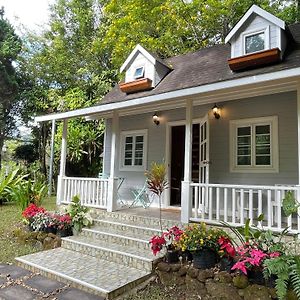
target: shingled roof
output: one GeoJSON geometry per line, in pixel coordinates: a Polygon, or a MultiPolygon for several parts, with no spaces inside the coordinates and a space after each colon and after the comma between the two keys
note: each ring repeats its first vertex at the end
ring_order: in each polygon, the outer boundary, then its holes
{"type": "Polygon", "coordinates": [[[283,61],[274,65],[267,66],[245,71],[236,72],[232,72],[229,67],[227,61],[230,57],[230,45],[217,45],[194,52],[165,59],[164,63],[174,68],[155,88],[149,91],[138,92],[131,94],[126,94],[121,91],[117,85],[104,97],[100,104],[113,103],[135,99],[193,87],[219,82],[256,75],[270,73],[300,67],[300,23],[288,26],[287,30],[288,36],[288,46],[283,61]]]}

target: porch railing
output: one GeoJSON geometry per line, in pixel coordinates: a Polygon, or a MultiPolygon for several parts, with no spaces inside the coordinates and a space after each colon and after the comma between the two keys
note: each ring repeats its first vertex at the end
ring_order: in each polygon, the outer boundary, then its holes
{"type": "Polygon", "coordinates": [[[79,195],[82,205],[91,207],[100,208],[107,208],[108,184],[108,179],[76,177],[62,177],[62,185],[63,189],[62,194],[63,195],[62,200],[62,204],[69,204],[74,196],[79,195]]]}
{"type": "Polygon", "coordinates": [[[297,212],[288,217],[285,216],[282,207],[282,201],[288,191],[291,191],[294,197],[299,201],[300,197],[300,187],[284,185],[272,186],[233,185],[227,184],[213,184],[191,183],[192,193],[193,209],[191,221],[204,221],[209,224],[220,224],[221,221],[228,223],[232,226],[237,227],[245,224],[248,217],[252,225],[258,225],[270,230],[279,232],[288,227],[290,233],[300,233],[300,206],[297,212]],[[264,221],[259,224],[257,217],[264,213],[264,221]]]}

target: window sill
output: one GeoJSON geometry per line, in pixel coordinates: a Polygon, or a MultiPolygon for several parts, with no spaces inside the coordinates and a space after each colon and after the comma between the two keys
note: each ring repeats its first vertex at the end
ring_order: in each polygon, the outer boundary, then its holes
{"type": "Polygon", "coordinates": [[[255,173],[259,174],[270,173],[279,173],[279,168],[277,167],[260,167],[262,168],[256,167],[234,167],[230,169],[231,174],[232,173],[255,173]]]}
{"type": "Polygon", "coordinates": [[[254,68],[258,66],[260,66],[272,63],[277,62],[280,60],[281,56],[281,52],[278,48],[274,48],[272,49],[266,50],[248,54],[241,56],[229,59],[228,62],[229,66],[232,71],[237,71],[245,69],[254,68]]]}
{"type": "Polygon", "coordinates": [[[145,172],[146,168],[143,166],[138,167],[132,166],[131,167],[129,166],[127,167],[122,167],[118,170],[121,171],[140,172],[145,172]]]}

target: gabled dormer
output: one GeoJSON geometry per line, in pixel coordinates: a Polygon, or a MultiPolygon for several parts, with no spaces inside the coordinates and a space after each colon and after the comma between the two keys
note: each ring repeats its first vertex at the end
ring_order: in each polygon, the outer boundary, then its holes
{"type": "Polygon", "coordinates": [[[225,42],[231,44],[231,59],[228,60],[230,68],[234,71],[236,71],[248,68],[252,68],[263,65],[274,63],[279,61],[282,59],[286,45],[285,22],[275,16],[255,5],[253,5],[233,28],[225,38],[225,42]]]}
{"type": "Polygon", "coordinates": [[[131,93],[148,90],[153,88],[158,85],[161,80],[169,73],[171,69],[160,59],[155,56],[145,49],[140,45],[137,45],[128,57],[120,69],[121,73],[125,71],[125,81],[119,84],[121,91],[127,93],[131,93]]]}

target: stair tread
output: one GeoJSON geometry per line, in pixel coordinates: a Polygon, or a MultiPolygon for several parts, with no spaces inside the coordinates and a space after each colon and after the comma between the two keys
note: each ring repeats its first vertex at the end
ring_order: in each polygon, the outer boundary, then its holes
{"type": "Polygon", "coordinates": [[[108,243],[105,241],[98,240],[91,238],[90,238],[83,236],[71,236],[73,237],[64,238],[64,240],[72,242],[71,241],[84,243],[89,245],[103,248],[108,251],[111,250],[121,252],[125,255],[127,254],[130,256],[135,256],[142,259],[150,261],[153,261],[160,257],[158,256],[154,256],[149,247],[149,250],[139,249],[139,248],[126,245],[122,245],[115,243],[108,243]]]}
{"type": "Polygon", "coordinates": [[[82,230],[90,230],[97,231],[102,233],[115,234],[121,236],[125,238],[132,238],[142,240],[148,243],[152,236],[156,233],[154,232],[153,231],[153,235],[150,235],[142,233],[135,233],[128,231],[122,230],[118,230],[114,228],[110,227],[103,227],[99,225],[95,225],[88,229],[83,228],[85,229],[82,230]]]}
{"type": "Polygon", "coordinates": [[[16,259],[21,262],[43,270],[56,275],[61,276],[102,292],[102,293],[107,294],[117,289],[141,278],[149,275],[150,271],[140,270],[113,262],[104,260],[74,251],[62,248],[56,248],[56,249],[44,251],[20,257],[16,259]]]}

